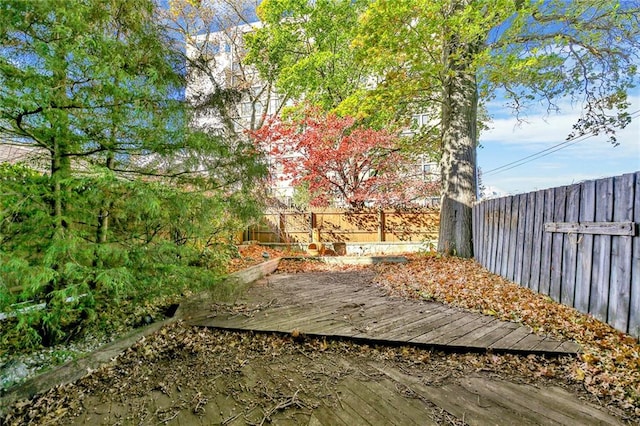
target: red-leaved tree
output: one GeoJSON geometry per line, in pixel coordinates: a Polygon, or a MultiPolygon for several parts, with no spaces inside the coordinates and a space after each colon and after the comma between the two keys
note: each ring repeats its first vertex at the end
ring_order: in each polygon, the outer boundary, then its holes
{"type": "Polygon", "coordinates": [[[291,180],[294,186],[306,183],[311,197],[310,204],[317,207],[345,203],[357,209],[366,205],[385,206],[413,205],[423,199],[435,196],[439,190],[439,182],[424,177],[416,161],[409,158],[398,148],[398,136],[386,130],[378,130],[357,126],[352,117],[340,117],[334,114],[325,115],[316,109],[307,108],[302,115],[289,119],[273,118],[261,128],[251,133],[251,138],[272,158],[272,179],[291,180]]]}

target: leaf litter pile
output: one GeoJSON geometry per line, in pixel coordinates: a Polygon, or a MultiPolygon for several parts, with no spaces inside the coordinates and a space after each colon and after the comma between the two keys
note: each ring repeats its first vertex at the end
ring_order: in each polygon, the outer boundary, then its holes
{"type": "MultiPolygon", "coordinates": [[[[377,272],[376,283],[395,295],[439,301],[530,326],[537,332],[576,340],[584,348],[580,357],[551,357],[504,354],[451,354],[410,347],[373,346],[349,342],[255,333],[241,333],[190,327],[178,322],[139,342],[106,365],[73,384],[59,386],[31,400],[15,403],[0,420],[0,424],[170,424],[176,420],[183,424],[264,424],[272,422],[308,424],[311,418],[346,403],[338,387],[339,383],[350,378],[367,381],[379,380],[379,370],[372,369],[372,363],[390,369],[396,368],[421,380],[426,385],[443,385],[474,374],[540,386],[557,385],[593,403],[606,407],[624,423],[640,424],[639,383],[639,347],[636,341],[591,318],[487,272],[474,261],[426,256],[409,256],[410,263],[369,267],[377,272]]],[[[360,266],[331,266],[315,261],[284,260],[278,270],[287,273],[364,268],[360,266]]],[[[427,414],[435,423],[461,425],[465,422],[425,400],[427,414]]],[[[395,388],[406,397],[417,398],[410,388],[395,388]]]]}
{"type": "Polygon", "coordinates": [[[588,315],[583,314],[574,309],[557,303],[547,296],[536,293],[489,272],[473,260],[425,255],[410,255],[408,264],[377,265],[377,283],[393,294],[412,298],[437,301],[493,316],[503,320],[521,323],[532,328],[534,332],[560,338],[572,339],[581,345],[583,353],[577,358],[564,358],[562,371],[542,370],[533,373],[548,376],[568,373],[571,380],[582,384],[586,390],[597,397],[640,415],[640,345],[637,340],[588,315]]]}

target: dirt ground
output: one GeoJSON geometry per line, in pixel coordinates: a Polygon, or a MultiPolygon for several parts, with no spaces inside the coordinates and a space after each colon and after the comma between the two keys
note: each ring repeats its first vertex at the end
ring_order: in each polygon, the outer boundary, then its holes
{"type": "MultiPolygon", "coordinates": [[[[307,338],[296,333],[281,335],[226,331],[188,326],[185,322],[177,322],[140,341],[111,362],[72,384],[59,386],[31,400],[17,403],[6,411],[0,425],[54,424],[165,425],[224,425],[301,424],[308,425],[331,424],[388,424],[388,418],[394,424],[446,424],[457,425],[476,424],[462,414],[449,411],[421,396],[412,386],[387,380],[384,371],[393,371],[410,376],[427,386],[455,385],[469,377],[484,378],[532,384],[539,388],[555,386],[569,392],[581,401],[597,406],[623,424],[640,424],[640,417],[631,411],[609,406],[584,390],[583,385],[572,380],[568,370],[569,360],[565,358],[548,358],[534,355],[456,354],[409,347],[372,346],[350,342],[307,338]],[[367,411],[357,407],[373,389],[386,394],[377,406],[375,401],[368,406],[376,409],[367,411]],[[405,408],[393,411],[400,401],[405,408]]],[[[529,418],[525,423],[537,424],[536,419],[529,418]]]]}

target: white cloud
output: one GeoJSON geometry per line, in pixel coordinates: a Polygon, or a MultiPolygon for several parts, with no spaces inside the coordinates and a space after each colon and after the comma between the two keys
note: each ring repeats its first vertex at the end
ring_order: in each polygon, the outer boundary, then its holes
{"type": "Polygon", "coordinates": [[[572,127],[579,117],[579,111],[572,111],[569,104],[561,106],[568,113],[548,115],[544,112],[529,115],[528,122],[519,124],[515,118],[503,118],[495,119],[490,130],[481,135],[481,142],[483,149],[478,150],[478,163],[484,172],[483,180],[485,185],[497,187],[510,193],[525,192],[575,183],[586,180],[613,176],[640,170],[640,92],[629,98],[632,104],[629,110],[635,117],[628,127],[619,131],[616,136],[620,145],[615,147],[610,144],[606,135],[602,135],[579,139],[574,143],[568,142],[555,152],[553,146],[564,142],[572,127]],[[491,173],[490,171],[512,163],[498,172],[491,173]]]}
{"type": "MultiPolygon", "coordinates": [[[[495,118],[490,125],[490,129],[481,134],[480,139],[482,144],[492,144],[519,145],[531,151],[536,151],[564,141],[571,132],[573,124],[577,122],[580,117],[580,111],[575,109],[568,103],[563,103],[559,106],[564,113],[555,113],[537,112],[524,117],[525,121],[519,122],[515,117],[505,118],[495,118]]],[[[623,145],[632,145],[638,142],[640,131],[640,117],[636,117],[628,127],[617,133],[618,141],[623,145]]],[[[640,110],[640,95],[630,97],[631,105],[628,111],[632,112],[640,110]]],[[[607,137],[603,135],[595,137],[606,142],[607,137]]],[[[492,105],[493,109],[498,105],[492,105]]]]}

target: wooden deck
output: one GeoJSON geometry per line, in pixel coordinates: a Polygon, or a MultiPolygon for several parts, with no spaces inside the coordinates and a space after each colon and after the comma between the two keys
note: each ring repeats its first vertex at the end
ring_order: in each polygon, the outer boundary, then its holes
{"type": "Polygon", "coordinates": [[[425,426],[446,424],[478,426],[491,425],[618,425],[623,424],[603,409],[588,403],[558,386],[539,387],[528,384],[514,383],[479,373],[463,378],[447,378],[437,385],[429,380],[429,372],[407,372],[403,367],[387,361],[365,361],[342,354],[314,354],[313,358],[300,355],[295,359],[288,355],[274,359],[269,363],[246,360],[225,373],[218,365],[212,365],[212,376],[204,389],[185,386],[179,390],[169,384],[166,389],[159,389],[129,397],[123,401],[103,401],[101,395],[87,396],[83,405],[91,408],[72,418],[70,424],[86,425],[105,424],[225,425],[232,426],[257,425],[357,426],[408,425],[425,426]],[[131,406],[148,406],[150,416],[136,422],[130,417],[123,418],[121,413],[129,413],[131,406]],[[256,404],[255,394],[263,395],[270,400],[266,405],[256,404]],[[181,406],[194,407],[194,400],[203,402],[199,409],[175,409],[181,406]],[[233,375],[232,385],[224,374],[233,375]]]}
{"type": "Polygon", "coordinates": [[[245,330],[287,333],[297,332],[310,336],[341,338],[390,345],[406,344],[451,351],[486,351],[535,354],[575,354],[581,349],[575,342],[557,340],[551,337],[535,335],[528,327],[433,302],[409,300],[387,296],[383,290],[372,285],[370,272],[335,272],[331,273],[312,273],[289,275],[273,275],[256,283],[236,305],[203,306],[185,316],[189,324],[231,330],[245,330]]]}
{"type": "MultiPolygon", "coordinates": [[[[238,387],[248,389],[257,383],[266,388],[286,377],[289,388],[278,390],[291,396],[274,403],[274,407],[299,407],[293,410],[269,410],[262,420],[252,412],[239,419],[242,409],[227,398],[211,411],[221,418],[205,420],[225,424],[263,424],[266,417],[275,424],[334,425],[434,425],[438,424],[495,425],[616,425],[621,423],[603,408],[590,404],[569,391],[556,386],[540,387],[516,382],[479,371],[465,377],[454,377],[436,367],[432,367],[445,379],[433,382],[433,372],[409,371],[396,364],[372,359],[363,363],[342,355],[318,353],[312,358],[302,353],[296,359],[280,358],[265,366],[244,366],[238,387]],[[322,390],[312,388],[324,383],[322,390]],[[321,398],[313,403],[313,395],[321,398]]],[[[435,303],[388,297],[383,290],[370,284],[373,276],[370,272],[336,272],[271,276],[256,283],[241,301],[233,305],[202,306],[185,317],[189,324],[226,329],[289,333],[296,331],[312,336],[326,336],[392,345],[407,344],[453,350],[564,354],[579,351],[578,344],[535,335],[526,327],[435,303]]]]}

